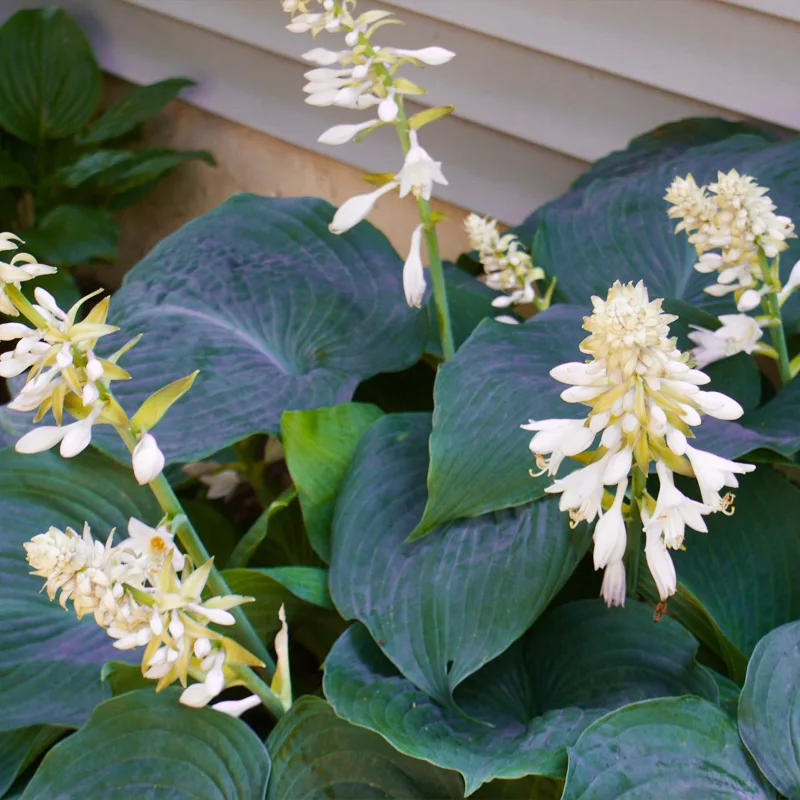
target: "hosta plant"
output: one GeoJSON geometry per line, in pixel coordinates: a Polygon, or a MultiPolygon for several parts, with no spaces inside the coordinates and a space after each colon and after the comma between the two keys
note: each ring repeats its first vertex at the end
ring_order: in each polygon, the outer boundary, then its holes
{"type": "Polygon", "coordinates": [[[199,159],[213,165],[213,157],[207,152],[136,146],[139,128],[194,81],[184,78],[172,78],[130,91],[105,109],[100,110],[103,77],[86,36],[66,11],[53,7],[18,10],[0,25],[0,229],[12,229],[23,236],[37,257],[61,268],[61,273],[49,280],[49,288],[70,304],[80,295],[68,269],[77,265],[116,260],[118,247],[118,226],[112,213],[144,200],[164,176],[185,160],[199,159]]]}
{"type": "Polygon", "coordinates": [[[451,798],[790,797],[800,794],[795,678],[800,667],[796,453],[800,450],[796,216],[800,207],[800,143],[739,124],[691,119],[642,136],[596,164],[571,189],[509,232],[476,215],[465,221],[474,248],[458,264],[482,271],[482,280],[440,259],[429,197],[448,169],[423,148],[425,129],[451,108],[408,113],[406,101],[424,90],[411,80],[416,68],[442,66],[455,55],[439,47],[403,50],[378,45],[390,15],[332,0],[284,0],[290,33],[316,35],[306,101],[362,111],[354,122],[322,133],[331,145],[395,128],[399,161],[338,210],[317,199],[237,196],[169,237],[132,270],[113,299],[88,296],[67,309],[36,282],[54,268],[11,232],[0,238],[3,312],[16,318],[0,327],[9,348],[0,361],[14,398],[2,411],[0,642],[0,791],[25,798],[194,797],[208,798],[399,797],[451,798]],[[403,258],[364,217],[390,191],[409,197],[421,214],[403,258]]]}

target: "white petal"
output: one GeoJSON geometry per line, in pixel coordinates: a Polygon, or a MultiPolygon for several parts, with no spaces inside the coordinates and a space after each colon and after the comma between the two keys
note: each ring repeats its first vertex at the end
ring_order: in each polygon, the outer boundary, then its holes
{"type": "Polygon", "coordinates": [[[68,426],[63,427],[53,426],[42,426],[32,430],[19,439],[15,446],[15,450],[20,453],[29,454],[45,451],[53,447],[64,439],[68,426]]]}
{"type": "Polygon", "coordinates": [[[423,264],[421,258],[421,241],[423,226],[419,224],[412,234],[409,254],[404,265],[403,274],[403,283],[406,300],[410,307],[420,307],[426,288],[423,264]]]}
{"type": "Polygon", "coordinates": [[[335,146],[344,144],[351,141],[357,134],[369,128],[379,124],[379,120],[375,119],[360,124],[348,125],[339,125],[332,127],[327,130],[319,137],[318,142],[323,144],[335,146]]]}
{"type": "Polygon", "coordinates": [[[88,419],[66,426],[67,431],[62,440],[60,448],[60,454],[65,458],[70,458],[77,455],[89,446],[92,436],[92,422],[88,419]]]}
{"type": "Polygon", "coordinates": [[[434,46],[416,50],[395,49],[394,53],[402,57],[408,57],[416,59],[429,66],[439,66],[447,63],[455,57],[455,53],[444,48],[434,46]]]}
{"type": "Polygon", "coordinates": [[[252,695],[241,700],[229,701],[223,701],[213,704],[211,708],[234,717],[240,717],[244,712],[260,705],[262,700],[256,695],[252,695]]]}
{"type": "Polygon", "coordinates": [[[758,307],[761,302],[761,295],[758,291],[751,289],[747,289],[742,295],[737,303],[737,309],[742,312],[748,312],[758,307]]]}
{"type": "Polygon", "coordinates": [[[381,102],[378,107],[378,115],[381,121],[387,123],[391,123],[395,121],[399,112],[399,107],[393,96],[390,95],[381,102]]]}
{"type": "Polygon", "coordinates": [[[611,458],[603,474],[603,483],[607,485],[617,484],[629,475],[632,463],[632,451],[630,447],[626,447],[611,458]]]}
{"type": "Polygon", "coordinates": [[[204,683],[195,683],[186,688],[180,696],[179,701],[181,704],[197,708],[205,707],[216,695],[209,694],[208,690],[204,683]]]}
{"type": "Polygon", "coordinates": [[[611,563],[606,566],[601,587],[601,594],[608,607],[624,607],[626,595],[626,577],[624,563],[620,560],[611,563]]]}
{"type": "Polygon", "coordinates": [[[165,457],[158,447],[155,437],[148,433],[145,433],[135,447],[132,456],[132,465],[135,477],[140,485],[148,484],[160,475],[165,465],[165,457]]]}
{"type": "Polygon", "coordinates": [[[371,212],[379,198],[395,188],[397,183],[391,182],[371,193],[354,196],[345,202],[337,211],[329,227],[331,232],[338,235],[347,231],[365,219],[371,212]]]}
{"type": "Polygon", "coordinates": [[[718,392],[699,392],[693,397],[705,413],[716,418],[724,420],[734,420],[739,418],[744,414],[743,409],[740,404],[728,396],[718,392]]]}

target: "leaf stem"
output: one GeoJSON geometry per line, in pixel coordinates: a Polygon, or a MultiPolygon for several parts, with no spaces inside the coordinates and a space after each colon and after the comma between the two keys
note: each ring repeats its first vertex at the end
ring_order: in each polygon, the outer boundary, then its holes
{"type": "Polygon", "coordinates": [[[646,484],[646,476],[639,466],[634,465],[632,472],[631,502],[626,527],[627,540],[624,560],[626,571],[626,582],[628,595],[635,596],[637,588],[641,555],[641,540],[643,531],[640,513],[640,501],[645,492],[646,484]]]}
{"type": "MultiPolygon", "coordinates": [[[[418,211],[422,223],[429,259],[428,267],[431,277],[439,331],[442,345],[443,357],[446,362],[455,356],[455,348],[446,287],[435,222],[432,218],[432,213],[429,201],[419,196],[417,200],[418,211]]],[[[410,126],[403,105],[402,100],[399,96],[396,100],[399,110],[395,125],[400,139],[404,154],[407,155],[410,149],[410,126]]]]}
{"type": "Polygon", "coordinates": [[[281,701],[277,694],[263,681],[259,678],[253,670],[245,667],[236,667],[236,671],[239,678],[246,687],[260,698],[265,707],[271,712],[276,719],[280,719],[284,715],[285,710],[281,701]]]}

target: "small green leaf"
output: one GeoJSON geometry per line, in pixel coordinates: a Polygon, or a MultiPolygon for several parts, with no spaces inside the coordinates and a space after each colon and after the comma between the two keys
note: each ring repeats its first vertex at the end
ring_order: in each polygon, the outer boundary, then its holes
{"type": "Polygon", "coordinates": [[[800,711],[798,677],[800,673],[800,622],[791,622],[772,631],[759,642],[748,665],[746,679],[739,703],[739,730],[745,745],[769,780],[785,797],[794,798],[800,796],[800,754],[798,750],[800,723],[800,711]]]}
{"type": "Polygon", "coordinates": [[[200,371],[196,370],[192,373],[168,384],[155,392],[143,402],[131,420],[133,431],[144,432],[151,430],[180,398],[190,389],[200,371]]]}
{"type": "Polygon", "coordinates": [[[196,85],[192,79],[177,77],[134,89],[103,113],[78,140],[81,145],[95,144],[120,137],[129,132],[137,125],[158,113],[185,88],[196,85]]]}
{"type": "Polygon", "coordinates": [[[569,752],[569,766],[563,800],[606,800],[625,796],[640,798],[702,798],[706,800],[726,800],[746,797],[755,800],[768,800],[775,797],[775,792],[760,773],[742,745],[734,723],[723,711],[699,697],[678,697],[645,701],[628,706],[601,718],[585,730],[569,752]]]}
{"type": "Polygon", "coordinates": [[[132,664],[115,660],[110,660],[103,665],[100,676],[102,681],[110,686],[112,696],[117,696],[125,693],[142,689],[154,690],[155,686],[154,681],[143,676],[140,664],[132,664]]]}
{"type": "Polygon", "coordinates": [[[178,704],[178,691],[168,690],[158,695],[151,691],[141,690],[110,699],[97,707],[88,722],[80,731],[54,747],[45,758],[24,793],[25,800],[96,798],[127,800],[131,798],[200,798],[204,800],[259,799],[264,797],[270,771],[270,759],[266,749],[252,730],[240,720],[211,709],[194,709],[178,704]]]}
{"type": "Polygon", "coordinates": [[[0,28],[0,127],[28,143],[35,144],[50,139],[64,139],[81,128],[97,108],[101,91],[101,74],[89,43],[81,29],[66,11],[53,7],[16,11],[0,28]]]}
{"type": "Polygon", "coordinates": [[[255,602],[244,604],[243,609],[262,638],[270,640],[280,627],[278,613],[280,606],[284,604],[290,628],[290,641],[296,641],[302,644],[321,660],[344,629],[345,624],[333,608],[328,589],[328,573],[326,569],[307,567],[278,567],[261,569],[226,569],[223,574],[234,593],[255,597],[255,602]]]}
{"type": "Polygon", "coordinates": [[[216,166],[216,161],[210,152],[204,150],[196,151],[180,151],[168,149],[138,150],[126,161],[111,169],[101,177],[101,183],[115,195],[123,195],[141,187],[154,188],[157,182],[175,167],[186,161],[199,160],[211,166],[216,166]]]}
{"type": "Polygon", "coordinates": [[[286,411],[281,417],[281,436],[285,449],[287,466],[296,485],[308,536],[315,550],[325,562],[329,562],[331,555],[331,529],[335,502],[348,467],[361,437],[383,414],[377,407],[365,404],[349,403],[311,411],[286,411]]]}
{"type": "Polygon", "coordinates": [[[410,128],[417,131],[426,125],[452,113],[455,109],[454,105],[441,106],[430,108],[415,114],[408,120],[410,128]]]}
{"type": "Polygon", "coordinates": [[[274,763],[267,800],[296,800],[300,798],[324,797],[333,800],[356,800],[362,798],[429,798],[433,800],[460,800],[463,796],[463,782],[456,773],[440,769],[424,761],[411,758],[395,750],[380,736],[363,728],[354,726],[338,717],[327,703],[319,698],[306,696],[299,699],[271,732],[266,742],[274,763]]]}
{"type": "Polygon", "coordinates": [[[23,236],[26,242],[26,248],[42,262],[62,267],[88,263],[95,260],[114,261],[117,256],[119,229],[109,212],[105,209],[74,205],[61,205],[46,214],[39,221],[36,228],[26,231],[23,236]]]}
{"type": "Polygon", "coordinates": [[[239,540],[226,563],[227,568],[233,568],[246,567],[259,548],[268,537],[270,519],[284,510],[297,498],[297,489],[293,486],[286,490],[268,506],[244,536],[239,540]]]}
{"type": "Polygon", "coordinates": [[[60,169],[57,174],[58,179],[66,186],[70,188],[76,188],[90,180],[96,180],[113,169],[129,162],[134,153],[129,150],[99,150],[94,152],[84,155],[74,163],[60,169]]]}

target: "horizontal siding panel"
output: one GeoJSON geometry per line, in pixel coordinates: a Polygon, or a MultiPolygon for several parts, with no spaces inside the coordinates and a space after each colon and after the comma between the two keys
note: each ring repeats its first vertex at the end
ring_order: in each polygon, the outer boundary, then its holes
{"type": "MultiPolygon", "coordinates": [[[[406,11],[402,16],[404,26],[389,26],[380,31],[380,42],[388,46],[419,47],[434,43],[457,52],[457,58],[446,66],[426,70],[421,81],[429,92],[426,102],[433,104],[455,104],[457,116],[581,160],[593,161],[611,151],[625,146],[630,138],[669,121],[692,116],[715,115],[737,118],[716,107],[667,93],[518,46],[470,30],[406,11]]],[[[284,29],[287,19],[277,0],[225,0],[224,5],[218,0],[126,0],[140,6],[222,34],[280,55],[297,59],[310,47],[311,37],[290,34],[284,29]]],[[[438,9],[447,4],[441,0],[422,0],[419,5],[438,9]]],[[[336,48],[342,38],[322,36],[320,42],[336,48]]],[[[387,4],[371,3],[369,7],[388,8],[387,4]]]]}
{"type": "MultiPolygon", "coordinates": [[[[318,145],[316,138],[325,127],[352,119],[352,112],[313,108],[302,101],[304,65],[257,47],[243,46],[241,42],[120,0],[65,0],[61,4],[75,15],[93,42],[103,67],[114,74],[140,84],[176,75],[190,75],[200,84],[184,95],[197,106],[298,145],[330,156],[367,171],[384,171],[401,166],[399,148],[390,131],[380,131],[360,144],[333,148],[318,145]]],[[[450,185],[436,193],[441,199],[515,223],[536,207],[563,192],[586,167],[586,162],[553,152],[457,118],[444,119],[426,131],[425,144],[436,157],[442,160],[450,185]]],[[[0,20],[17,8],[39,4],[22,0],[0,10],[0,20]]]]}
{"type": "Polygon", "coordinates": [[[797,0],[720,0],[720,1],[746,8],[759,13],[768,14],[800,23],[800,2],[797,0]]]}
{"type": "MultiPolygon", "coordinates": [[[[727,109],[740,114],[800,130],[800,26],[770,15],[752,12],[757,0],[751,0],[751,7],[710,0],[517,0],[391,0],[391,6],[427,15],[436,20],[457,21],[458,25],[560,58],[727,109]]],[[[796,15],[800,0],[762,0],[763,4],[796,15]]]]}

